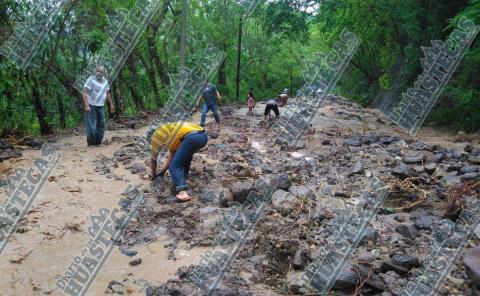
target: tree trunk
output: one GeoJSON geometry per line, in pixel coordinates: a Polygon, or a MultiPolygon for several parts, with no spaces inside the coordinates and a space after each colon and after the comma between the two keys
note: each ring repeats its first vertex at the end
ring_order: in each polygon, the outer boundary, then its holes
{"type": "Polygon", "coordinates": [[[147,62],[142,54],[138,52],[134,52],[134,56],[138,56],[139,59],[146,71],[148,76],[149,76],[149,80],[157,102],[160,106],[161,105],[161,101],[160,94],[157,84],[155,72],[152,66],[150,66],[148,62],[147,62]]]}
{"type": "Polygon", "coordinates": [[[60,93],[57,93],[57,107],[59,114],[60,125],[62,129],[64,129],[66,128],[66,124],[65,109],[63,103],[62,97],[60,93]]]}
{"type": "Polygon", "coordinates": [[[13,114],[13,105],[14,100],[12,95],[10,91],[8,90],[4,90],[3,92],[5,96],[7,99],[7,116],[12,116],[13,114]]]}
{"type": "MultiPolygon", "coordinates": [[[[227,89],[226,68],[226,56],[225,58],[221,64],[220,65],[218,72],[218,81],[219,85],[223,87],[224,91],[225,90],[227,89]]],[[[223,43],[221,47],[222,51],[225,52],[227,48],[226,43],[223,43]]]]}
{"type": "Polygon", "coordinates": [[[147,42],[149,57],[150,59],[156,67],[157,72],[159,76],[163,86],[166,88],[169,84],[170,86],[170,81],[167,72],[163,63],[162,62],[155,43],[155,38],[156,32],[155,32],[151,29],[149,29],[149,31],[147,35],[147,42]]]}
{"type": "MultiPolygon", "coordinates": [[[[227,86],[226,67],[226,61],[227,57],[226,54],[224,59],[220,65],[218,72],[218,83],[223,89],[225,91],[227,90],[227,86]]],[[[225,53],[227,52],[227,42],[225,39],[220,45],[221,50],[225,53]]],[[[226,13],[222,13],[223,17],[222,19],[223,21],[223,25],[226,29],[228,22],[228,17],[226,13]]],[[[226,0],[222,1],[222,9],[227,12],[227,5],[226,0]]]]}
{"type": "Polygon", "coordinates": [[[35,79],[33,84],[32,91],[32,102],[39,122],[41,135],[45,135],[52,134],[53,132],[51,127],[48,123],[45,118],[46,114],[41,102],[41,95],[39,91],[38,84],[38,83],[35,79]]]}
{"type": "Polygon", "coordinates": [[[137,110],[141,111],[145,110],[145,108],[143,100],[140,94],[137,89],[138,85],[138,79],[135,65],[133,61],[133,56],[129,56],[127,63],[127,67],[130,73],[130,83],[127,84],[133,100],[137,109],[137,110]]]}
{"type": "Polygon", "coordinates": [[[242,40],[243,30],[243,14],[240,19],[239,26],[238,44],[237,47],[237,66],[236,85],[236,99],[239,100],[240,92],[240,77],[241,57],[242,40]]]}
{"type": "Polygon", "coordinates": [[[120,80],[117,79],[117,83],[115,83],[112,93],[113,94],[113,98],[116,109],[115,119],[118,120],[120,116],[120,115],[124,114],[125,110],[125,108],[122,96],[121,94],[119,82],[120,80]]]}
{"type": "MultiPolygon", "coordinates": [[[[119,92],[119,98],[125,98],[125,100],[132,112],[135,113],[135,110],[129,98],[126,94],[127,93],[126,84],[127,84],[124,79],[123,75],[123,71],[119,71],[119,73],[117,77],[117,92],[119,92]]],[[[125,107],[124,101],[122,99],[122,105],[125,107]]],[[[123,113],[125,114],[126,109],[123,113]]]]}

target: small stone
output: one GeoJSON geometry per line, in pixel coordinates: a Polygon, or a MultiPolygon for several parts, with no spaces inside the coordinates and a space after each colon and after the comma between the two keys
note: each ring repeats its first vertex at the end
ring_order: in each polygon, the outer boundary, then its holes
{"type": "Polygon", "coordinates": [[[124,289],[123,284],[120,283],[120,282],[113,280],[109,282],[108,289],[112,290],[115,293],[122,295],[124,294],[124,289]]]}
{"type": "Polygon", "coordinates": [[[289,193],[289,192],[279,189],[272,196],[272,207],[278,211],[281,212],[288,214],[289,213],[295,209],[297,202],[297,201],[296,197],[289,193]]]}
{"type": "Polygon", "coordinates": [[[122,251],[122,254],[126,255],[124,256],[133,257],[135,256],[139,253],[137,251],[129,250],[126,250],[122,251]]]}
{"type": "Polygon", "coordinates": [[[478,155],[470,155],[468,158],[468,162],[475,165],[480,165],[480,156],[478,155]]]}
{"type": "Polygon", "coordinates": [[[337,277],[332,287],[332,289],[337,290],[350,291],[354,290],[360,280],[358,274],[354,272],[349,271],[345,272],[346,271],[341,271],[337,276],[337,277]]]}
{"type": "Polygon", "coordinates": [[[445,153],[438,153],[433,156],[432,161],[436,163],[440,163],[444,161],[447,157],[445,153]]]}
{"type": "Polygon", "coordinates": [[[306,266],[308,262],[309,258],[309,254],[308,250],[303,249],[299,249],[295,254],[293,260],[292,265],[295,270],[303,270],[306,266]]]}
{"type": "Polygon", "coordinates": [[[393,255],[391,259],[393,264],[406,268],[409,270],[411,270],[413,268],[420,267],[419,259],[417,257],[406,255],[393,255]]]}
{"type": "Polygon", "coordinates": [[[480,173],[467,173],[462,176],[461,177],[461,181],[465,182],[470,181],[476,181],[480,180],[480,173]]]}
{"type": "Polygon", "coordinates": [[[444,176],[440,179],[440,183],[444,186],[448,187],[452,187],[457,185],[461,183],[461,178],[457,176],[447,175],[445,176],[444,176]]]}
{"type": "Polygon", "coordinates": [[[347,198],[351,198],[351,192],[345,191],[335,191],[334,194],[334,196],[339,197],[347,198]]]}
{"type": "Polygon", "coordinates": [[[231,191],[225,188],[221,190],[218,196],[220,206],[225,207],[229,207],[229,203],[234,201],[234,197],[231,191]]]}
{"type": "Polygon", "coordinates": [[[416,238],[417,232],[416,228],[410,225],[401,224],[403,225],[398,225],[395,229],[395,231],[402,235],[404,237],[408,239],[414,240],[416,238]]]}
{"type": "Polygon", "coordinates": [[[462,165],[458,163],[454,164],[451,164],[447,166],[446,171],[449,172],[454,172],[459,171],[462,167],[462,165]]]}
{"type": "Polygon", "coordinates": [[[362,252],[358,257],[358,261],[364,263],[372,263],[376,258],[377,257],[373,254],[369,252],[362,252]]]}
{"type": "Polygon", "coordinates": [[[384,156],[384,161],[386,165],[393,165],[395,162],[395,158],[390,155],[388,155],[388,154],[384,156]]]}
{"type": "Polygon", "coordinates": [[[13,158],[17,158],[22,156],[22,152],[20,150],[14,149],[16,150],[6,150],[2,152],[0,151],[0,162],[2,162],[9,159],[13,158]]]}
{"type": "Polygon", "coordinates": [[[219,136],[218,132],[214,131],[210,131],[208,134],[208,136],[212,139],[217,139],[219,136]]]}
{"type": "Polygon", "coordinates": [[[286,284],[288,289],[291,293],[298,294],[307,294],[303,291],[306,291],[307,287],[305,282],[300,278],[303,276],[303,272],[288,272],[287,275],[286,284]]]}
{"type": "Polygon", "coordinates": [[[13,150],[14,148],[14,147],[9,141],[2,139],[0,139],[0,150],[13,150]]]}
{"type": "Polygon", "coordinates": [[[365,143],[368,145],[370,145],[378,142],[380,138],[376,135],[367,135],[369,136],[365,137],[365,143]]]}
{"type": "Polygon", "coordinates": [[[426,172],[430,174],[432,174],[436,171],[437,167],[436,164],[432,163],[429,164],[424,167],[426,172]]]}
{"type": "Polygon", "coordinates": [[[361,161],[357,161],[352,168],[350,173],[349,176],[360,174],[362,174],[365,170],[365,169],[362,162],[361,161]]]}
{"type": "Polygon", "coordinates": [[[130,262],[129,261],[129,265],[134,266],[140,265],[142,262],[142,260],[143,259],[139,258],[134,260],[130,262]]]}
{"type": "Polygon", "coordinates": [[[408,274],[409,272],[409,270],[405,268],[394,264],[389,260],[385,261],[384,260],[380,266],[380,270],[382,273],[386,273],[389,271],[393,271],[398,274],[403,276],[408,274]]]}
{"type": "Polygon", "coordinates": [[[363,145],[363,139],[360,137],[352,137],[345,140],[344,144],[348,146],[350,146],[359,147],[363,145]]]}
{"type": "Polygon", "coordinates": [[[303,198],[309,198],[313,197],[314,193],[313,190],[308,187],[304,186],[292,186],[289,188],[289,192],[298,197],[303,198]]]}
{"type": "Polygon", "coordinates": [[[378,231],[372,227],[368,227],[365,232],[359,244],[361,245],[365,245],[368,244],[369,241],[372,241],[374,243],[376,243],[378,239],[378,231]]]}
{"type": "Polygon", "coordinates": [[[406,221],[406,215],[401,213],[397,214],[394,217],[394,219],[398,222],[402,223],[406,221]]]}
{"type": "Polygon", "coordinates": [[[417,166],[419,165],[415,166],[414,167],[413,169],[415,173],[420,174],[424,172],[425,171],[425,167],[423,166],[417,166]]]}
{"type": "Polygon", "coordinates": [[[199,199],[204,203],[215,203],[217,198],[216,192],[209,190],[201,194],[199,199]]]}
{"type": "Polygon", "coordinates": [[[121,149],[120,149],[116,151],[115,150],[114,155],[115,157],[119,157],[126,156],[127,154],[125,150],[121,149]]]}
{"type": "Polygon", "coordinates": [[[245,182],[238,182],[233,185],[231,189],[232,194],[235,201],[242,203],[245,201],[248,195],[251,191],[253,186],[253,183],[248,181],[243,181],[245,182]]]}
{"type": "Polygon", "coordinates": [[[279,189],[285,190],[286,191],[290,188],[292,184],[287,174],[282,174],[278,176],[273,180],[272,185],[273,186],[279,189]]]}
{"type": "Polygon", "coordinates": [[[409,175],[409,168],[403,163],[399,165],[392,170],[391,174],[396,177],[403,179],[407,178],[409,175]]]}
{"type": "Polygon", "coordinates": [[[432,218],[432,217],[425,215],[421,215],[415,220],[414,224],[415,228],[419,230],[432,230],[432,226],[434,221],[432,218]]]}
{"type": "Polygon", "coordinates": [[[461,279],[449,276],[451,277],[447,278],[449,279],[449,281],[456,285],[461,287],[462,286],[465,284],[465,280],[463,279],[461,279]]]}
{"type": "Polygon", "coordinates": [[[406,156],[402,158],[402,162],[406,164],[421,164],[425,161],[426,157],[425,155],[421,154],[415,154],[417,155],[406,156]]]}
{"type": "Polygon", "coordinates": [[[398,140],[397,139],[393,137],[389,136],[383,136],[379,139],[380,143],[381,143],[385,145],[389,145],[394,142],[398,140]]]}
{"type": "Polygon", "coordinates": [[[469,165],[465,165],[467,166],[464,166],[458,171],[462,174],[473,173],[478,171],[478,167],[469,165]]]}

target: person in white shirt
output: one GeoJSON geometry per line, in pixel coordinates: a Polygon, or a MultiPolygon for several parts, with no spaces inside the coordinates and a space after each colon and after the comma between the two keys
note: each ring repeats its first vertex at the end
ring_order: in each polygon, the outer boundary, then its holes
{"type": "Polygon", "coordinates": [[[103,66],[98,66],[95,71],[95,74],[89,77],[85,83],[82,95],[84,103],[85,117],[85,123],[87,138],[87,142],[88,146],[97,146],[101,144],[105,133],[105,112],[104,107],[106,99],[110,107],[110,113],[115,113],[115,110],[109,90],[110,90],[108,81],[105,77],[105,70],[103,66]]]}

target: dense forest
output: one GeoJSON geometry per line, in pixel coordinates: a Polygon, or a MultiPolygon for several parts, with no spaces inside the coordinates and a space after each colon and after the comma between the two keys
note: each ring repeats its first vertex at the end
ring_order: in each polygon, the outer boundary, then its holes
{"type": "MultiPolygon", "coordinates": [[[[318,52],[328,52],[344,27],[361,37],[362,43],[334,91],[365,106],[381,106],[386,99],[399,97],[414,82],[421,71],[422,46],[430,46],[431,40],[446,40],[462,15],[480,25],[480,0],[291,0],[263,1],[246,17],[244,8],[233,0],[189,0],[186,15],[186,66],[191,65],[199,53],[210,44],[225,52],[226,56],[213,81],[223,96],[223,102],[240,101],[245,102],[247,90],[252,87],[257,98],[264,99],[275,95],[287,87],[293,95],[303,83],[303,70],[318,52]]],[[[0,136],[26,133],[47,135],[61,129],[77,126],[83,119],[82,96],[72,85],[109,38],[115,16],[132,8],[136,0],[71,0],[55,18],[47,37],[37,50],[29,67],[23,71],[4,56],[0,56],[0,111],[2,118],[0,125],[0,136]]],[[[111,92],[117,111],[112,117],[133,116],[144,110],[158,110],[168,99],[171,92],[171,79],[179,72],[182,7],[182,1],[162,0],[160,6],[112,83],[111,92]]],[[[480,127],[480,40],[476,38],[427,121],[439,126],[443,125],[468,131],[477,131],[480,127]]],[[[8,39],[17,25],[27,20],[35,1],[1,0],[0,5],[0,44],[8,39]]]]}

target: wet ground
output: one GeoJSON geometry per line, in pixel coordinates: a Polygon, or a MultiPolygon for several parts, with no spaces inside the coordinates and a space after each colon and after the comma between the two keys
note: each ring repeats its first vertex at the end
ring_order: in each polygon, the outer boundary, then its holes
{"type": "MultiPolygon", "coordinates": [[[[62,295],[55,287],[55,281],[63,274],[71,259],[79,253],[88,238],[88,216],[97,213],[100,208],[114,208],[128,184],[138,185],[145,194],[146,201],[86,295],[120,294],[135,295],[189,295],[193,287],[182,278],[212,245],[219,233],[218,223],[232,201],[243,202],[255,181],[262,179],[278,189],[270,207],[266,208],[254,230],[226,273],[217,292],[221,295],[289,295],[303,293],[296,283],[296,277],[315,256],[317,250],[328,241],[337,209],[353,206],[367,189],[372,178],[377,177],[390,187],[392,192],[369,228],[365,240],[355,252],[347,268],[343,291],[337,288],[333,294],[352,295],[355,289],[362,295],[396,295],[401,291],[415,266],[392,266],[391,257],[401,256],[420,265],[431,250],[427,243],[432,228],[444,222],[443,215],[450,196],[449,189],[479,181],[478,140],[472,137],[455,135],[428,128],[422,129],[416,140],[389,122],[377,111],[363,108],[340,99],[331,98],[320,110],[303,143],[293,150],[275,144],[275,136],[261,116],[246,116],[246,109],[222,107],[222,126],[217,126],[210,117],[207,128],[210,138],[208,145],[194,156],[189,183],[194,201],[182,204],[176,203],[172,195],[169,177],[151,182],[145,179],[147,158],[133,144],[145,129],[116,129],[106,132],[111,144],[87,149],[81,130],[51,139],[51,145],[61,154],[61,159],[17,232],[0,258],[0,283],[1,295],[62,295]],[[371,272],[369,279],[362,284],[363,274],[351,275],[360,262],[371,272]],[[134,267],[128,263],[138,259],[142,262],[134,267]]],[[[463,262],[459,261],[441,291],[441,295],[475,295],[471,279],[466,274],[463,262]]],[[[13,167],[29,167],[40,151],[26,149],[21,158],[12,158],[0,164],[0,171],[7,172],[13,167]]],[[[475,236],[467,245],[467,251],[480,243],[475,236]]]]}

